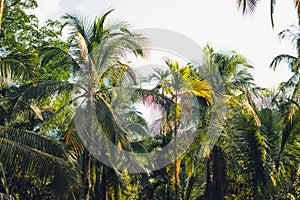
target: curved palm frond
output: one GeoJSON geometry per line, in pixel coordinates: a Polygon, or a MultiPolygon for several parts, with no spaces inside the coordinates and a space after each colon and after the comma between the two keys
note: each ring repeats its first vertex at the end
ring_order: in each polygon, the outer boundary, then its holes
{"type": "Polygon", "coordinates": [[[77,165],[75,157],[72,154],[64,144],[53,139],[31,132],[18,129],[0,127],[0,147],[1,162],[7,167],[14,167],[21,165],[20,171],[31,176],[46,177],[51,178],[59,169],[62,180],[70,190],[77,188],[79,183],[80,171],[77,165]],[[50,173],[48,175],[44,169],[48,169],[50,173]]]}
{"type": "Polygon", "coordinates": [[[255,120],[251,117],[247,117],[247,115],[239,115],[229,120],[233,122],[232,133],[236,136],[233,136],[234,155],[233,156],[236,162],[240,163],[240,167],[242,167],[242,173],[246,173],[249,175],[247,178],[253,186],[251,186],[253,190],[252,194],[254,198],[261,198],[264,193],[258,192],[265,187],[266,188],[265,182],[271,178],[271,174],[270,167],[268,161],[268,149],[267,140],[260,128],[255,125],[255,120]]]}
{"type": "Polygon", "coordinates": [[[107,137],[115,144],[116,144],[120,143],[125,150],[130,150],[129,140],[128,140],[126,131],[122,125],[121,119],[116,115],[111,107],[101,96],[97,96],[97,101],[95,105],[96,109],[97,117],[102,129],[106,136],[107,137]]]}
{"type": "MultiPolygon", "coordinates": [[[[18,52],[12,52],[10,53],[4,57],[0,58],[0,80],[1,84],[0,87],[6,87],[10,86],[13,82],[21,82],[25,79],[31,78],[34,77],[35,72],[35,68],[39,65],[37,56],[34,53],[26,54],[18,52]]],[[[24,51],[24,48],[23,50],[21,49],[20,51],[24,51]]]]}
{"type": "Polygon", "coordinates": [[[29,84],[24,86],[24,90],[22,91],[16,96],[12,99],[14,103],[13,110],[16,110],[18,107],[23,106],[27,104],[33,100],[31,99],[36,99],[48,97],[62,90],[73,90],[76,85],[76,84],[69,83],[57,81],[47,81],[45,82],[41,82],[33,84],[29,84]]]}
{"type": "Polygon", "coordinates": [[[74,118],[73,118],[70,123],[67,130],[64,135],[63,142],[67,145],[75,152],[76,156],[82,155],[84,151],[84,146],[74,126],[74,118]]]}
{"type": "Polygon", "coordinates": [[[288,66],[291,71],[292,72],[296,72],[295,70],[295,66],[294,66],[296,62],[298,59],[295,57],[290,55],[284,54],[280,55],[279,55],[274,58],[270,65],[270,68],[273,68],[274,71],[281,62],[284,62],[289,65],[288,66]]]}
{"type": "Polygon", "coordinates": [[[148,44],[145,42],[145,38],[137,34],[131,34],[133,33],[127,34],[122,33],[120,34],[116,34],[109,39],[109,40],[101,42],[100,45],[93,49],[92,54],[95,60],[95,64],[96,72],[97,76],[101,75],[107,68],[108,67],[112,66],[117,63],[131,53],[133,53],[137,56],[142,55],[140,56],[145,56],[147,51],[145,47],[148,44]]]}
{"type": "Polygon", "coordinates": [[[77,61],[67,52],[60,48],[56,47],[45,47],[41,49],[40,49],[39,53],[40,57],[41,67],[42,67],[50,63],[52,68],[60,67],[61,70],[67,71],[71,72],[70,68],[71,69],[74,71],[78,70],[80,68],[77,61]]]}

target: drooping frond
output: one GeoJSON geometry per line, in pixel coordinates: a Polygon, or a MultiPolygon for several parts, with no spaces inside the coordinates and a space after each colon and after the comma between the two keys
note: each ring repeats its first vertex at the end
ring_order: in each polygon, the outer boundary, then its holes
{"type": "Polygon", "coordinates": [[[259,1],[260,0],[237,0],[237,4],[239,9],[242,9],[243,14],[249,14],[247,13],[252,14],[254,12],[259,1]]]}
{"type": "Polygon", "coordinates": [[[122,125],[122,122],[114,112],[110,105],[101,97],[97,96],[98,101],[97,99],[96,105],[95,103],[97,117],[102,129],[106,136],[107,137],[116,145],[120,143],[124,149],[128,150],[130,149],[126,131],[122,125]]]}
{"type": "Polygon", "coordinates": [[[0,87],[6,87],[10,86],[13,82],[22,82],[22,80],[28,78],[33,78],[35,69],[38,65],[38,61],[37,56],[33,53],[29,54],[25,54],[17,52],[12,52],[7,55],[7,56],[0,58],[0,80],[1,84],[0,87]]]}
{"type": "Polygon", "coordinates": [[[259,127],[256,126],[253,118],[242,114],[238,114],[238,115],[228,121],[233,125],[232,129],[233,145],[233,153],[234,162],[239,163],[240,169],[243,174],[247,173],[247,180],[251,186],[252,190],[252,194],[254,198],[261,198],[266,191],[261,191],[269,186],[265,185],[266,181],[270,180],[271,176],[270,167],[268,161],[268,147],[266,138],[264,134],[259,127]]]}
{"type": "Polygon", "coordinates": [[[51,95],[55,94],[55,92],[58,92],[62,90],[73,90],[75,85],[76,84],[62,82],[56,81],[48,81],[46,82],[41,82],[34,84],[30,84],[26,85],[23,91],[19,91],[21,92],[15,97],[12,99],[15,99],[15,104],[13,108],[15,108],[13,110],[17,109],[20,106],[25,105],[32,101],[34,99],[49,97],[51,95]]]}
{"type": "Polygon", "coordinates": [[[290,55],[285,54],[279,55],[274,58],[270,65],[270,68],[273,68],[274,71],[281,62],[286,62],[284,63],[288,64],[288,66],[291,71],[292,72],[296,72],[295,69],[295,64],[298,59],[295,57],[290,55]]]}
{"type": "Polygon", "coordinates": [[[98,76],[102,74],[105,70],[106,72],[107,67],[113,66],[118,63],[118,61],[123,59],[131,53],[133,53],[137,56],[142,55],[140,56],[145,56],[147,53],[145,48],[146,44],[145,40],[146,39],[141,36],[136,34],[126,34],[120,33],[122,34],[116,34],[106,41],[104,41],[98,46],[93,49],[92,55],[95,60],[95,65],[96,71],[98,76]]]}
{"type": "Polygon", "coordinates": [[[54,47],[45,47],[40,50],[40,57],[41,67],[45,66],[46,64],[50,64],[52,69],[55,70],[55,68],[59,67],[60,70],[71,72],[71,70],[74,70],[75,71],[79,69],[79,63],[67,52],[66,52],[60,48],[54,47]]]}
{"type": "Polygon", "coordinates": [[[282,31],[278,34],[280,40],[282,40],[286,38],[291,41],[291,43],[293,46],[295,50],[297,50],[298,55],[300,55],[299,46],[300,48],[300,37],[299,26],[292,26],[294,25],[290,26],[291,27],[282,31]]]}
{"type": "Polygon", "coordinates": [[[77,156],[82,155],[82,154],[84,150],[84,146],[76,130],[74,123],[74,117],[69,124],[68,128],[65,133],[64,136],[63,142],[67,145],[74,151],[77,156]]]}
{"type": "Polygon", "coordinates": [[[12,140],[18,143],[22,143],[24,145],[28,146],[32,145],[32,147],[37,149],[41,149],[46,153],[65,159],[69,158],[68,157],[66,150],[67,150],[67,146],[65,146],[60,142],[48,137],[42,137],[41,135],[23,130],[10,128],[0,127],[0,135],[2,138],[6,138],[10,140],[12,140]]]}
{"type": "Polygon", "coordinates": [[[7,167],[14,167],[18,165],[22,165],[21,171],[26,174],[30,175],[35,174],[41,177],[51,177],[51,174],[47,174],[44,169],[47,169],[53,173],[57,172],[58,169],[63,173],[59,174],[62,175],[61,180],[64,181],[68,188],[77,188],[80,176],[78,167],[75,159],[72,154],[63,143],[57,141],[47,137],[39,135],[35,133],[21,130],[18,129],[6,128],[1,127],[0,132],[0,152],[1,162],[7,167]]]}

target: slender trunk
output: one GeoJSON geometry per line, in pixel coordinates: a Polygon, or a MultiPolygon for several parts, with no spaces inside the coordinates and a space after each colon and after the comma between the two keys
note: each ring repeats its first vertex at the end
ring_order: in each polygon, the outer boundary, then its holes
{"type": "Polygon", "coordinates": [[[216,145],[213,150],[213,174],[214,192],[215,196],[213,197],[217,200],[221,200],[225,198],[225,168],[223,154],[222,149],[218,146],[216,145]]]}
{"type": "Polygon", "coordinates": [[[5,2],[4,0],[0,0],[0,33],[2,29],[2,22],[4,10],[5,2]]]}
{"type": "Polygon", "coordinates": [[[84,199],[86,200],[90,200],[90,184],[91,170],[90,168],[91,164],[91,157],[90,153],[86,148],[84,151],[83,157],[84,155],[83,159],[84,171],[84,199]]]}
{"type": "Polygon", "coordinates": [[[203,198],[200,199],[210,199],[210,194],[212,193],[211,190],[212,190],[211,187],[212,189],[211,182],[212,182],[211,179],[212,176],[211,171],[212,171],[211,168],[211,156],[207,158],[206,163],[206,185],[205,192],[203,198]]]}
{"type": "Polygon", "coordinates": [[[168,181],[167,179],[166,190],[166,199],[170,199],[171,197],[171,189],[172,185],[170,176],[170,172],[166,167],[165,174],[166,172],[168,179],[167,177],[168,181]]]}
{"type": "Polygon", "coordinates": [[[107,168],[104,164],[103,166],[102,175],[100,190],[101,191],[100,194],[101,200],[106,200],[107,198],[106,193],[107,195],[107,185],[106,187],[107,179],[107,168]]]}
{"type": "Polygon", "coordinates": [[[207,169],[206,186],[205,193],[203,199],[207,199],[222,200],[225,198],[225,175],[226,177],[225,170],[225,164],[224,166],[225,161],[224,160],[222,151],[220,147],[216,145],[213,149],[210,156],[207,160],[207,169]]]}
{"type": "Polygon", "coordinates": [[[179,123],[180,113],[178,113],[178,108],[179,106],[177,100],[177,92],[176,90],[175,101],[175,132],[174,130],[175,139],[174,137],[175,143],[175,147],[174,151],[175,155],[175,159],[174,163],[175,171],[174,175],[175,177],[175,198],[177,199],[181,198],[179,197],[180,189],[180,162],[178,158],[177,145],[177,134],[179,126],[179,123]]]}
{"type": "Polygon", "coordinates": [[[95,192],[95,196],[96,200],[100,200],[101,198],[101,177],[100,179],[101,173],[101,165],[99,161],[96,161],[96,177],[95,190],[94,188],[95,192]]]}

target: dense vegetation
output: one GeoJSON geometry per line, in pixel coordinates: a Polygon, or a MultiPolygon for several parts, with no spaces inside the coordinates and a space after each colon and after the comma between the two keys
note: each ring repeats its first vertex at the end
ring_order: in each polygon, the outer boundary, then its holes
{"type": "MultiPolygon", "coordinates": [[[[242,55],[232,51],[215,51],[213,47],[207,46],[198,50],[203,52],[204,57],[199,65],[191,62],[181,66],[171,58],[165,60],[167,70],[155,69],[151,76],[140,79],[126,58],[127,53],[143,58],[148,56],[148,39],[128,29],[127,23],[123,22],[108,23],[107,18],[113,10],[91,20],[79,13],[63,15],[61,21],[48,20],[47,25],[40,27],[36,16],[27,14],[25,10],[35,8],[37,4],[35,0],[0,0],[0,7],[0,160],[0,199],[132,199],[198,199],[300,199],[300,91],[299,58],[289,55],[278,55],[269,66],[275,69],[282,61],[293,74],[288,81],[281,83],[275,91],[258,87],[249,71],[252,67],[242,55]],[[185,103],[197,107],[197,112],[191,114],[192,121],[197,123],[194,130],[195,137],[183,155],[176,156],[172,163],[162,168],[146,173],[130,173],[126,170],[121,171],[116,167],[109,167],[98,160],[79,135],[76,115],[94,106],[98,125],[97,129],[89,123],[92,118],[83,119],[81,127],[88,127],[87,135],[91,138],[97,137],[98,130],[120,149],[134,152],[143,153],[161,149],[177,136],[184,110],[181,103],[188,96],[192,96],[195,101],[185,103]],[[156,105],[164,114],[152,127],[161,127],[155,135],[135,106],[138,102],[143,102],[149,106],[156,105]],[[129,82],[135,85],[154,80],[154,85],[151,89],[137,88],[131,92],[133,97],[129,98],[119,87],[129,82]],[[61,40],[61,30],[67,28],[69,33],[67,40],[61,40]],[[118,116],[117,109],[128,109],[127,117],[118,116]],[[133,129],[120,127],[123,122],[138,127],[133,129]]],[[[291,46],[300,54],[299,26],[295,25],[280,33],[280,39],[291,39],[291,46]]],[[[243,1],[238,2],[243,11],[253,11],[257,1],[243,1]]],[[[271,1],[271,16],[273,16],[275,1],[271,1]]],[[[299,9],[299,2],[295,0],[295,4],[299,9]]]]}

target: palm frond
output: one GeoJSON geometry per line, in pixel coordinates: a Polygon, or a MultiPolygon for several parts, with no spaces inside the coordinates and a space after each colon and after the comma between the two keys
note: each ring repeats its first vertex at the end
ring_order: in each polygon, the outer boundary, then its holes
{"type": "MultiPolygon", "coordinates": [[[[110,13],[114,11],[113,9],[108,11],[105,14],[100,17],[98,17],[94,20],[93,31],[92,35],[91,36],[91,41],[95,41],[97,45],[98,44],[105,40],[109,33],[109,31],[111,31],[115,29],[115,26],[112,30],[111,28],[106,28],[105,25],[106,19],[110,13]]],[[[118,27],[117,25],[116,27],[118,27]]]]}
{"type": "Polygon", "coordinates": [[[65,71],[70,71],[70,69],[73,69],[75,71],[79,69],[79,66],[75,59],[67,52],[61,49],[62,48],[52,47],[46,47],[41,49],[40,50],[40,56],[41,68],[50,62],[51,62],[51,67],[56,68],[54,67],[59,67],[65,69],[65,71]]]}
{"type": "Polygon", "coordinates": [[[139,35],[135,34],[126,35],[124,34],[118,34],[106,41],[103,41],[100,45],[93,49],[92,55],[95,60],[95,66],[97,73],[98,76],[102,74],[107,68],[108,67],[112,66],[120,60],[125,59],[128,54],[133,53],[137,56],[145,56],[147,51],[146,47],[147,45],[145,38],[139,35]]]}
{"type": "Polygon", "coordinates": [[[121,121],[111,107],[102,97],[98,96],[97,97],[97,101],[95,105],[96,109],[96,113],[102,129],[106,136],[107,137],[115,144],[122,144],[122,146],[125,150],[129,150],[130,148],[129,143],[125,129],[122,127],[122,123],[121,121]]]}
{"type": "Polygon", "coordinates": [[[2,185],[7,195],[8,193],[9,195],[9,188],[6,177],[4,168],[2,163],[0,161],[0,182],[2,185]]]}
{"type": "Polygon", "coordinates": [[[243,14],[249,14],[247,13],[252,14],[254,12],[259,1],[260,0],[237,0],[237,4],[239,9],[242,9],[243,14]]]}
{"type": "Polygon", "coordinates": [[[35,134],[36,133],[16,129],[6,128],[1,128],[0,131],[0,147],[1,162],[7,167],[15,167],[18,165],[22,165],[21,171],[26,174],[31,175],[35,174],[40,177],[47,177],[51,174],[45,174],[45,169],[54,170],[52,173],[55,173],[57,169],[64,173],[61,174],[61,180],[64,181],[68,188],[77,188],[80,175],[80,173],[74,157],[64,144],[47,137],[35,134]],[[27,174],[30,172],[31,174],[27,174]]]}
{"type": "Polygon", "coordinates": [[[233,124],[233,134],[236,136],[233,136],[234,144],[234,154],[233,156],[235,161],[239,163],[242,173],[247,173],[247,180],[251,182],[253,190],[252,193],[253,197],[256,198],[263,197],[261,196],[265,191],[260,193],[259,191],[267,187],[265,184],[266,181],[270,180],[271,174],[270,167],[268,161],[268,149],[269,149],[265,135],[261,132],[260,128],[256,126],[253,118],[238,114],[237,118],[231,119],[233,124]]]}
{"type": "Polygon", "coordinates": [[[49,81],[45,82],[41,82],[34,84],[27,84],[23,92],[22,90],[15,99],[14,97],[15,104],[13,108],[13,110],[15,110],[20,106],[26,105],[34,99],[49,97],[51,95],[55,94],[55,92],[58,92],[64,90],[73,90],[75,86],[75,84],[63,82],[55,81],[49,81]]]}
{"type": "Polygon", "coordinates": [[[87,15],[79,13],[80,12],[76,12],[72,13],[67,13],[61,17],[63,18],[61,19],[65,20],[64,24],[63,24],[62,28],[67,27],[71,28],[70,33],[70,37],[73,38],[77,35],[80,34],[85,40],[87,44],[88,44],[90,40],[90,36],[93,30],[93,24],[92,22],[87,15]]]}
{"type": "Polygon", "coordinates": [[[31,78],[33,77],[35,73],[35,69],[38,65],[38,60],[36,54],[32,53],[33,54],[24,54],[17,52],[13,52],[2,58],[0,58],[0,79],[2,83],[7,83],[3,85],[1,83],[1,87],[6,87],[10,85],[13,81],[17,82],[21,82],[25,79],[31,78]]]}
{"type": "Polygon", "coordinates": [[[281,62],[286,62],[284,63],[288,64],[288,66],[291,71],[291,72],[295,72],[295,68],[294,65],[298,59],[295,57],[290,55],[285,54],[279,55],[274,58],[270,65],[270,68],[273,68],[274,71],[281,62]]]}
{"type": "Polygon", "coordinates": [[[48,137],[42,136],[36,133],[23,130],[19,129],[0,127],[0,137],[9,139],[21,144],[28,146],[32,146],[34,148],[42,150],[47,153],[64,159],[68,159],[67,150],[67,146],[64,145],[60,142],[48,137]]]}
{"type": "Polygon", "coordinates": [[[84,150],[84,146],[75,128],[74,123],[74,117],[69,124],[68,128],[65,133],[64,136],[63,142],[67,145],[74,151],[77,156],[82,155],[82,154],[84,150]]]}

